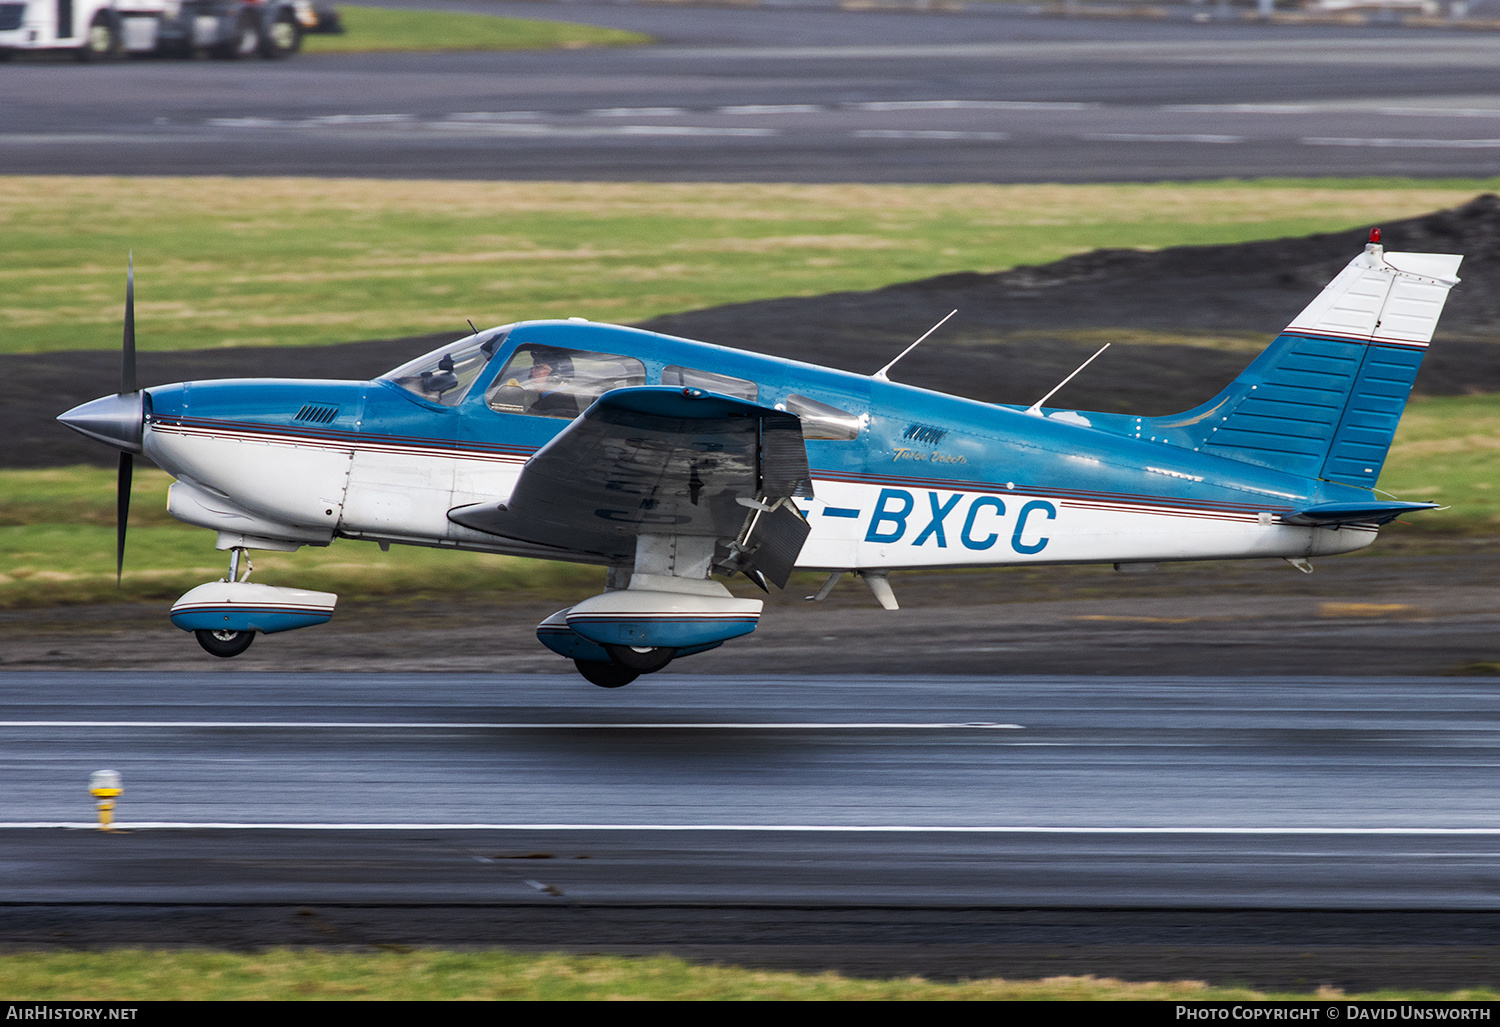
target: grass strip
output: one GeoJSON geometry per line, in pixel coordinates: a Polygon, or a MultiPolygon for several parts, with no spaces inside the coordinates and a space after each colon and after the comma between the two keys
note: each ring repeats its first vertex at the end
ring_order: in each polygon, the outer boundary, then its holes
{"type": "Polygon", "coordinates": [[[1417,398],[1407,406],[1378,485],[1403,500],[1444,503],[1445,509],[1408,516],[1412,531],[1428,534],[1500,535],[1500,400],[1500,396],[1490,395],[1417,398]]]}
{"type": "Polygon", "coordinates": [[[635,45],[652,42],[651,37],[635,32],[580,24],[469,14],[404,10],[340,5],[339,14],[346,33],[339,35],[307,35],[302,43],[305,51],[312,53],[361,53],[391,51],[493,51],[635,45]]]}
{"type": "MultiPolygon", "coordinates": [[[[140,469],[135,474],[123,591],[115,589],[114,470],[87,466],[0,472],[0,608],[129,600],[171,600],[197,584],[224,576],[228,556],[215,550],[212,532],[179,523],[166,513],[166,491],[171,479],[158,469],[140,469]]],[[[1411,515],[1385,532],[1406,539],[1500,534],[1500,409],[1500,394],[1455,397],[1415,398],[1408,407],[1380,481],[1381,487],[1402,499],[1444,503],[1447,509],[1411,515]]],[[[501,556],[398,546],[383,554],[374,543],[338,539],[327,548],[307,547],[295,553],[255,553],[256,581],[364,596],[528,593],[566,599],[601,582],[598,568],[501,556]]]]}
{"type": "MultiPolygon", "coordinates": [[[[165,513],[166,475],[158,470],[144,475],[138,470],[122,585],[116,588],[113,527],[88,520],[97,516],[93,503],[81,504],[78,513],[57,512],[56,521],[0,526],[0,608],[124,601],[170,601],[201,583],[226,576],[229,554],[215,550],[215,533],[171,520],[165,513]]],[[[252,552],[256,582],[318,589],[362,597],[482,595],[576,598],[581,589],[602,587],[603,571],[588,566],[421,547],[395,546],[383,553],[374,543],[338,540],[328,547],[306,547],[295,553],[252,552]]],[[[38,473],[62,473],[89,483],[94,492],[108,494],[114,473],[90,468],[70,468],[38,473]]],[[[15,479],[0,480],[0,492],[7,493],[15,479]]]]}
{"type": "Polygon", "coordinates": [[[1216,987],[1193,981],[1135,983],[1087,976],[1018,981],[995,978],[945,983],[914,977],[892,980],[855,979],[831,972],[808,974],[696,965],[668,956],[641,958],[478,951],[418,950],[369,954],[281,948],[250,954],[202,950],[113,949],[106,952],[17,953],[0,956],[0,991],[13,1001],[82,1000],[90,1001],[359,999],[370,1000],[593,1000],[616,999],[727,1000],[1223,1000],[1325,999],[1493,1001],[1500,993],[1486,988],[1451,992],[1383,991],[1351,995],[1327,988],[1301,993],[1265,992],[1243,987],[1216,987]]]}
{"type": "Polygon", "coordinates": [[[1181,244],[1220,244],[1333,230],[1460,205],[1500,180],[1308,182],[1285,180],[1098,185],[808,185],[40,177],[0,177],[0,353],[118,347],[126,252],[135,250],[139,346],[146,349],[319,344],[462,329],[468,317],[483,327],[531,317],[575,316],[621,322],[730,302],[871,288],[937,274],[1038,264],[1100,247],[1157,248],[1181,244]]]}

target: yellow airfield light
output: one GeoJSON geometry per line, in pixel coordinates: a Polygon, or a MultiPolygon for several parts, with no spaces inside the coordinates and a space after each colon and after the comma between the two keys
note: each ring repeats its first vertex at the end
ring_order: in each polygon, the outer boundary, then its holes
{"type": "Polygon", "coordinates": [[[116,798],[122,794],[123,790],[121,775],[118,771],[106,769],[97,771],[91,774],[89,784],[90,793],[97,801],[100,830],[111,831],[116,798]]]}

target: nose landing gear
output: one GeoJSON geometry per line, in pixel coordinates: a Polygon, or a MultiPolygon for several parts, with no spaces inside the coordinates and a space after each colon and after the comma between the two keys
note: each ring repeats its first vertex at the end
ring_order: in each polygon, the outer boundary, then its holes
{"type": "Polygon", "coordinates": [[[247,651],[257,633],[268,634],[327,622],[333,614],[337,596],[331,593],[252,583],[248,579],[253,569],[246,550],[237,546],[231,550],[229,577],[193,589],[181,597],[172,607],[171,618],[174,625],[193,634],[202,648],[215,657],[230,658],[247,651]],[[246,567],[242,575],[239,570],[242,558],[246,567]]]}
{"type": "MultiPolygon", "coordinates": [[[[222,658],[232,658],[246,651],[253,642],[256,634],[253,630],[212,629],[196,629],[193,634],[201,647],[211,655],[222,658]]],[[[235,547],[230,549],[230,568],[227,582],[236,583],[248,582],[253,569],[248,550],[241,547],[235,547]],[[246,565],[242,577],[239,572],[239,566],[242,556],[246,565]]]]}

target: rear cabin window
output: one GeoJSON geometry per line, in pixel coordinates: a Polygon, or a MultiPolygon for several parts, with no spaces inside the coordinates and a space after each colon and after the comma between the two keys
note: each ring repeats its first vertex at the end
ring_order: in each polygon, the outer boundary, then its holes
{"type": "Polygon", "coordinates": [[[641,362],[631,357],[537,345],[521,345],[494,381],[485,396],[487,406],[498,412],[572,419],[581,414],[600,395],[613,389],[645,385],[645,372],[641,362]]]}
{"type": "Polygon", "coordinates": [[[863,424],[863,417],[795,393],[787,396],[784,404],[787,412],[797,415],[801,419],[803,439],[818,440],[853,440],[858,438],[863,424]]]}
{"type": "Polygon", "coordinates": [[[673,365],[663,369],[661,383],[665,386],[690,387],[755,402],[758,397],[758,386],[753,381],[687,367],[673,365]]]}

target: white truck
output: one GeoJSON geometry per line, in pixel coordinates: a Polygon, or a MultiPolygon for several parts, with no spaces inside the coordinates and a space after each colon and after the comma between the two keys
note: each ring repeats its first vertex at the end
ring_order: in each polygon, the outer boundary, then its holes
{"type": "Polygon", "coordinates": [[[0,60],[21,51],[70,50],[81,60],[109,60],[129,54],[193,55],[201,52],[228,59],[257,55],[268,58],[284,57],[299,50],[304,32],[341,32],[337,13],[328,0],[0,0],[0,60]]]}

